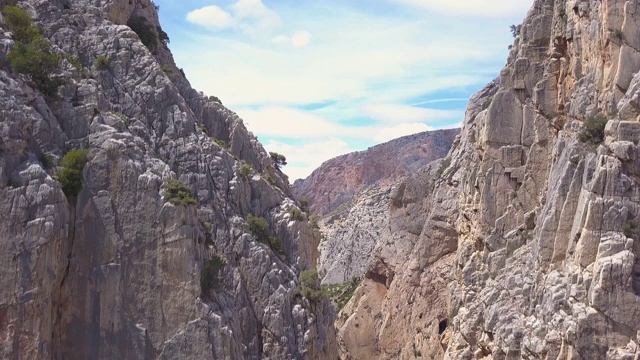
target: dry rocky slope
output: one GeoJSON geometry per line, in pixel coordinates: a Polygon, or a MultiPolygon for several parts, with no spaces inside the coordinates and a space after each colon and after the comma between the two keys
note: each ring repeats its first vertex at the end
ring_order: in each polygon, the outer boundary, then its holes
{"type": "Polygon", "coordinates": [[[0,253],[0,359],[333,359],[337,357],[332,324],[335,312],[327,300],[311,302],[296,295],[299,271],[316,264],[319,235],[306,221],[295,221],[288,211],[298,208],[290,196],[287,178],[275,168],[268,154],[233,112],[192,89],[175,64],[167,47],[160,41],[151,52],[126,24],[134,16],[142,16],[153,29],[160,26],[154,4],[148,0],[23,0],[17,4],[30,12],[57,53],[76,56],[83,68],[64,60],[56,72],[65,82],[54,96],[45,96],[24,76],[11,72],[4,59],[16,44],[5,20],[0,23],[0,253]],[[82,174],[83,187],[76,200],[67,198],[55,178],[56,166],[66,151],[83,148],[91,150],[82,174]],[[266,218],[271,234],[281,240],[284,256],[254,238],[247,225],[248,214],[266,218]],[[168,179],[178,179],[187,184],[199,205],[173,205],[163,196],[168,179]],[[212,290],[201,296],[201,273],[210,258],[225,261],[212,290]],[[99,55],[105,55],[107,62],[95,63],[99,55]]]}
{"type": "Polygon", "coordinates": [[[388,220],[390,196],[400,180],[409,174],[414,174],[431,161],[446,156],[454,140],[459,133],[460,129],[448,129],[418,133],[392,140],[365,150],[340,156],[325,162],[306,179],[295,181],[293,189],[295,195],[308,197],[310,208],[324,213],[319,222],[323,236],[319,248],[320,254],[318,269],[323,284],[343,283],[364,274],[372,252],[378,240],[387,238],[389,229],[388,220]]]}
{"type": "Polygon", "coordinates": [[[376,245],[364,281],[340,315],[338,339],[342,359],[640,359],[640,147],[640,2],[619,0],[536,0],[519,30],[505,66],[496,80],[470,99],[460,140],[450,151],[450,164],[432,164],[398,186],[391,196],[388,237],[376,245]],[[604,141],[596,146],[580,141],[579,136],[588,119],[600,114],[607,118],[604,141]]]}
{"type": "Polygon", "coordinates": [[[444,157],[449,150],[454,139],[459,133],[460,129],[448,129],[444,130],[430,131],[402,137],[364,150],[336,157],[325,162],[304,180],[300,179],[295,181],[292,187],[294,195],[298,198],[307,197],[312,211],[317,214],[327,214],[352,199],[359,193],[367,188],[389,186],[403,176],[413,173],[432,161],[444,157]]]}

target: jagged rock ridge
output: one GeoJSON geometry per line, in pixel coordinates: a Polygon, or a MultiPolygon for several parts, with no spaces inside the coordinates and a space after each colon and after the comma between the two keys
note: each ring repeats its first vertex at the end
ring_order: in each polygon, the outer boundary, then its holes
{"type": "Polygon", "coordinates": [[[391,238],[378,243],[368,270],[369,275],[340,316],[338,339],[343,359],[377,358],[382,359],[439,358],[454,359],[636,359],[640,357],[640,291],[640,239],[638,235],[640,107],[637,102],[640,85],[640,5],[635,1],[536,0],[522,25],[499,78],[472,98],[466,113],[461,139],[450,152],[451,163],[439,178],[434,168],[409,179],[392,196],[391,238]],[[607,119],[604,143],[593,145],[578,138],[589,119],[599,114],[607,119]]]}
{"type": "Polygon", "coordinates": [[[337,357],[332,327],[334,312],[328,301],[310,302],[295,294],[298,272],[316,263],[319,234],[305,221],[295,221],[289,212],[298,207],[291,198],[287,178],[275,168],[267,153],[234,113],[191,88],[161,40],[150,51],[126,24],[133,16],[141,16],[157,35],[161,30],[153,3],[147,0],[110,0],[98,2],[83,0],[25,0],[17,3],[32,14],[56,53],[75,56],[81,66],[76,67],[65,57],[56,73],[65,83],[53,96],[43,96],[25,76],[11,72],[5,60],[16,42],[5,22],[0,22],[0,175],[0,329],[0,357],[4,359],[288,359],[324,359],[337,357]],[[76,199],[66,197],[54,176],[56,167],[66,151],[81,148],[91,150],[82,174],[83,186],[76,199]],[[280,255],[251,235],[247,225],[248,213],[267,219],[270,233],[278,239],[284,249],[280,255]],[[162,196],[170,178],[176,178],[187,184],[199,205],[173,205],[162,196]],[[224,261],[217,288],[201,296],[200,279],[205,263],[216,256],[224,261]],[[95,62],[100,55],[107,61],[95,62]]]}
{"type": "Polygon", "coordinates": [[[429,131],[402,137],[372,147],[366,150],[346,154],[326,161],[309,176],[305,179],[295,181],[292,188],[296,198],[308,197],[310,208],[316,213],[325,215],[351,199],[365,188],[389,186],[401,177],[413,173],[430,162],[443,157],[447,154],[454,139],[459,133],[460,129],[444,129],[446,130],[429,131]]]}
{"type": "Polygon", "coordinates": [[[308,185],[309,198],[320,203],[311,202],[311,206],[329,211],[319,221],[321,231],[323,236],[319,247],[320,255],[318,266],[319,273],[324,284],[342,283],[365,274],[369,260],[378,240],[389,238],[389,205],[393,191],[407,174],[414,174],[428,162],[445,155],[459,132],[459,129],[449,129],[416,134],[399,138],[361,152],[341,156],[327,161],[300,185],[308,185]],[[336,169],[352,168],[349,173],[365,173],[374,184],[356,183],[353,177],[346,174],[336,175],[336,169]],[[350,190],[345,191],[342,185],[332,186],[343,177],[348,180],[350,190]],[[322,201],[339,193],[335,200],[327,203],[322,201]],[[327,197],[314,196],[318,191],[328,193],[327,197]],[[345,198],[352,191],[356,191],[351,198],[345,198]]]}

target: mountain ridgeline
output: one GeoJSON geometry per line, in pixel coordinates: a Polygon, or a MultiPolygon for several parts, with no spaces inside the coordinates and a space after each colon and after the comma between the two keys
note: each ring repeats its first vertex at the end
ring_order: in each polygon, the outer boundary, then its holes
{"type": "Polygon", "coordinates": [[[146,0],[0,0],[0,279],[0,358],[5,359],[505,359],[640,359],[640,77],[640,2],[629,0],[535,0],[522,25],[513,29],[515,39],[500,75],[470,99],[462,130],[442,130],[438,136],[419,134],[331,160],[291,189],[286,176],[236,114],[193,88],[173,60],[153,2],[146,0]],[[323,216],[318,227],[294,193],[306,195],[313,211],[323,216]],[[339,314],[327,298],[328,290],[341,288],[339,314]],[[347,282],[360,274],[363,280],[345,288],[320,286],[347,282]]]}

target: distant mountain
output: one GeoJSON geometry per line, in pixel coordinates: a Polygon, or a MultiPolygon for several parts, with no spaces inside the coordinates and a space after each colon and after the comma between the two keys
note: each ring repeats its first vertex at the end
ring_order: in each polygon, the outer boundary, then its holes
{"type": "Polygon", "coordinates": [[[294,196],[299,198],[306,197],[309,201],[310,208],[317,214],[327,214],[341,205],[347,202],[364,189],[374,186],[388,186],[400,178],[416,171],[432,161],[446,156],[455,138],[459,134],[460,129],[441,130],[424,132],[399,138],[370,148],[366,150],[351,153],[336,157],[325,162],[306,179],[294,181],[293,190],[294,196]]]}

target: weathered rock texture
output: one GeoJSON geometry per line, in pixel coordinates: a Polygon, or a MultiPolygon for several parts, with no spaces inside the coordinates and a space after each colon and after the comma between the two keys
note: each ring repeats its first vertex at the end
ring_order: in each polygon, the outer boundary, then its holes
{"type": "MultiPolygon", "coordinates": [[[[294,221],[288,211],[297,207],[290,198],[287,178],[275,169],[267,153],[234,113],[192,89],[175,65],[169,50],[161,43],[151,52],[125,23],[133,15],[144,16],[153,27],[160,26],[153,4],[147,0],[67,1],[24,0],[18,4],[32,12],[57,52],[77,55],[85,69],[78,70],[65,60],[59,74],[66,80],[56,96],[44,97],[22,76],[11,72],[6,65],[0,68],[0,300],[0,359],[331,359],[337,356],[333,339],[333,310],[328,301],[312,304],[295,294],[299,271],[316,263],[319,234],[303,221],[294,221]],[[89,161],[83,171],[83,188],[77,199],[67,200],[54,176],[55,168],[45,168],[45,157],[56,163],[68,149],[90,148],[89,161]],[[272,234],[280,239],[287,254],[280,256],[249,234],[246,219],[248,214],[266,217],[272,234]],[[163,187],[169,178],[177,178],[189,185],[200,205],[178,206],[164,202],[163,187]],[[220,274],[220,286],[201,297],[200,280],[203,264],[215,255],[227,262],[220,274]],[[98,54],[109,59],[109,67],[102,71],[93,65],[98,54]],[[252,174],[243,176],[242,163],[252,166],[252,174]],[[216,144],[211,137],[226,141],[227,149],[216,144]]],[[[0,61],[13,46],[12,34],[0,23],[0,61]]]]}
{"type": "Polygon", "coordinates": [[[525,20],[497,81],[486,87],[470,101],[460,142],[450,152],[451,163],[441,176],[412,177],[392,195],[391,239],[376,248],[364,282],[341,315],[339,339],[343,359],[410,359],[417,358],[484,359],[640,359],[640,242],[639,233],[640,203],[640,107],[637,100],[640,93],[640,2],[619,0],[599,1],[536,0],[525,20]],[[605,142],[597,147],[581,142],[576,138],[586,119],[600,113],[608,118],[605,142]]]}
{"type": "Polygon", "coordinates": [[[359,193],[368,188],[389,186],[402,177],[415,172],[430,162],[445,156],[449,150],[454,139],[459,133],[460,129],[448,129],[420,133],[399,138],[370,148],[366,150],[339,156],[325,162],[304,180],[296,180],[292,187],[294,195],[298,198],[304,197],[308,198],[311,210],[315,213],[325,215],[352,199],[359,193]]]}

